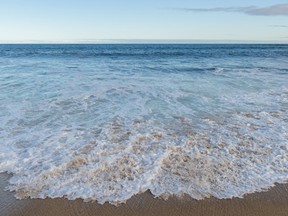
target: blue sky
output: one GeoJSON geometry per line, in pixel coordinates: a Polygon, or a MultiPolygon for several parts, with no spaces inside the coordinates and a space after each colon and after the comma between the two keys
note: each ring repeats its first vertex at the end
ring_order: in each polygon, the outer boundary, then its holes
{"type": "Polygon", "coordinates": [[[288,42],[288,1],[274,0],[203,0],[199,1],[185,0],[147,0],[143,1],[131,0],[107,0],[103,1],[89,0],[0,0],[0,41],[61,41],[95,41],[103,39],[123,39],[130,40],[134,39],[153,40],[219,40],[226,41],[230,40],[251,41],[277,41],[288,42]]]}

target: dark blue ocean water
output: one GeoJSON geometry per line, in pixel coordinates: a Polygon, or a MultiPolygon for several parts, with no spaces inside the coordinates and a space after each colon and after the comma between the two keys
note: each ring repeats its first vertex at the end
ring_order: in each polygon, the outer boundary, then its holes
{"type": "Polygon", "coordinates": [[[135,194],[149,190],[156,196],[182,195],[184,192],[197,199],[212,196],[220,198],[238,197],[271,186],[276,182],[287,182],[288,166],[288,131],[288,45],[235,45],[229,44],[163,45],[108,45],[104,44],[90,45],[0,45],[0,172],[12,172],[9,189],[15,191],[17,196],[21,198],[29,196],[33,198],[55,197],[80,198],[115,203],[123,202],[135,194]]]}

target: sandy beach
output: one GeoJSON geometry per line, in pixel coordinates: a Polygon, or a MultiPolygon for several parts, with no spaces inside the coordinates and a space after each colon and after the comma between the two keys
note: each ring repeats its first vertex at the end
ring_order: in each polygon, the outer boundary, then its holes
{"type": "Polygon", "coordinates": [[[288,21],[288,1],[279,0],[247,1],[151,1],[93,1],[89,0],[75,1],[15,1],[11,0],[2,2],[0,11],[0,216],[194,216],[288,216],[288,21]]]}
{"type": "Polygon", "coordinates": [[[117,207],[106,203],[102,205],[90,202],[86,203],[81,200],[70,201],[65,199],[47,199],[43,200],[37,199],[17,200],[11,192],[4,191],[5,185],[7,187],[9,175],[2,172],[0,175],[0,184],[1,188],[0,197],[0,202],[1,216],[54,216],[58,215],[65,216],[85,216],[116,215],[120,216],[145,215],[181,215],[226,216],[224,215],[243,216],[282,216],[287,215],[288,209],[288,184],[279,184],[272,188],[268,191],[251,194],[246,195],[243,199],[235,198],[222,200],[211,198],[199,201],[191,199],[187,197],[180,199],[172,197],[166,201],[158,198],[154,198],[149,192],[132,197],[126,204],[122,204],[117,207]]]}

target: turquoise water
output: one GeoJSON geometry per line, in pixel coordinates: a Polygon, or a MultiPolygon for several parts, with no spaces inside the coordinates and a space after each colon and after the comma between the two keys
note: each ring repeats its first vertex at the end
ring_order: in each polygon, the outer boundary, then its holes
{"type": "Polygon", "coordinates": [[[288,45],[0,45],[0,172],[12,172],[9,189],[16,192],[18,198],[66,197],[70,199],[82,198],[86,200],[96,200],[100,203],[108,202],[116,204],[125,201],[135,194],[149,190],[156,196],[166,197],[187,194],[197,199],[213,196],[219,198],[241,197],[245,194],[270,187],[276,182],[286,182],[288,178],[288,132],[288,45]]]}

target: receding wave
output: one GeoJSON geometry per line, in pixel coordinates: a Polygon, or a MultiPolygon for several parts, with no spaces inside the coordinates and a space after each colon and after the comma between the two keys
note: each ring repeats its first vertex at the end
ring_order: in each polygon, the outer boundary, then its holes
{"type": "Polygon", "coordinates": [[[115,204],[123,203],[132,196],[150,190],[154,196],[166,198],[172,195],[180,196],[187,194],[193,198],[200,199],[212,196],[218,198],[242,197],[244,194],[267,189],[275,184],[287,182],[288,164],[288,108],[287,71],[283,70],[287,63],[275,64],[266,60],[247,62],[248,66],[234,65],[238,58],[215,66],[213,59],[203,60],[197,64],[179,63],[179,58],[174,56],[174,60],[159,63],[149,58],[142,63],[130,58],[115,62],[114,59],[90,60],[61,60],[57,58],[53,61],[40,59],[3,59],[6,65],[0,68],[0,136],[1,140],[0,163],[0,172],[8,172],[13,174],[7,189],[15,192],[18,198],[28,198],[65,197],[69,199],[81,198],[87,201],[108,202],[115,204]]]}

